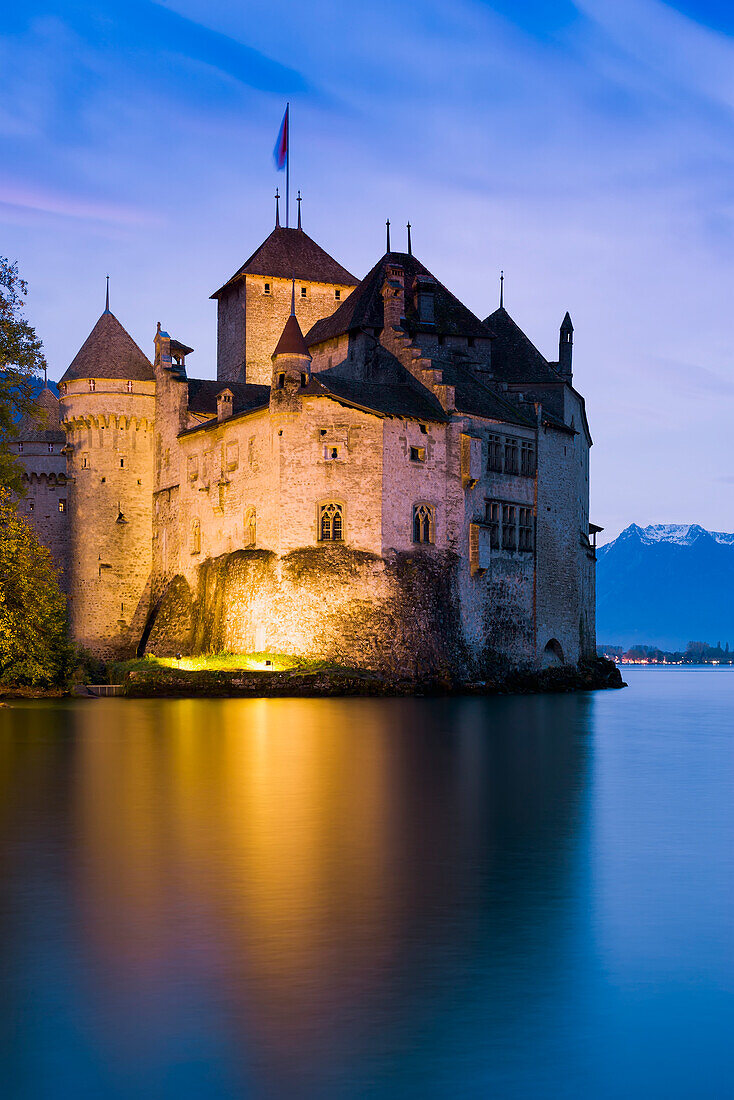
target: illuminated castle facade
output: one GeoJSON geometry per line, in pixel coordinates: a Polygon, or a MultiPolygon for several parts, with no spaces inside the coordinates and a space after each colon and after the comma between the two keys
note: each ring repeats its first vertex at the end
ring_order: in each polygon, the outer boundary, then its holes
{"type": "Polygon", "coordinates": [[[158,326],[151,363],[107,307],[60,381],[58,401],[47,387],[41,395],[46,425],[27,425],[20,443],[29,484],[24,506],[61,566],[75,640],[101,656],[208,651],[274,651],[400,673],[448,671],[473,678],[499,663],[529,666],[576,662],[595,653],[594,596],[595,553],[589,535],[589,432],[582,398],[572,384],[572,324],[567,313],[561,326],[558,362],[546,361],[502,307],[481,321],[410,252],[389,251],[358,281],[302,230],[277,228],[216,294],[218,313],[217,380],[191,378],[186,366],[190,349],[158,326]]]}

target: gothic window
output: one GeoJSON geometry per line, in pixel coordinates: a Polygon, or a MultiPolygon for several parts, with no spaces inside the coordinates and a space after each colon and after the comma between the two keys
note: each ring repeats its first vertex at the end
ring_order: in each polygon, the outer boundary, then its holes
{"type": "Polygon", "coordinates": [[[256,544],[256,511],[255,507],[248,507],[245,512],[244,516],[243,537],[243,545],[246,547],[254,547],[256,544]]]}
{"type": "Polygon", "coordinates": [[[343,541],[343,505],[336,502],[327,502],[319,506],[319,541],[343,541]]]}
{"type": "Polygon", "coordinates": [[[96,383],[94,379],[89,379],[89,390],[90,392],[94,392],[96,387],[96,383]]]}
{"type": "Polygon", "coordinates": [[[435,542],[435,515],[433,507],[427,504],[416,504],[413,509],[413,542],[421,544],[431,544],[435,542]]]}
{"type": "Polygon", "coordinates": [[[532,551],[533,547],[532,508],[527,507],[519,507],[518,536],[518,547],[520,551],[532,551]]]}
{"type": "Polygon", "coordinates": [[[485,502],[485,519],[489,526],[490,532],[490,549],[499,549],[500,545],[500,526],[501,506],[499,502],[489,500],[485,502]]]}
{"type": "Polygon", "coordinates": [[[533,477],[536,471],[535,450],[532,441],[521,441],[520,464],[520,471],[523,476],[533,477]]]}
{"type": "Polygon", "coordinates": [[[506,550],[510,550],[514,551],[517,547],[516,522],[516,506],[503,504],[502,507],[502,548],[506,550]]]}
{"type": "Polygon", "coordinates": [[[192,554],[199,554],[201,550],[201,534],[200,519],[194,518],[191,525],[190,548],[192,554]]]}
{"type": "Polygon", "coordinates": [[[417,446],[410,446],[410,461],[420,463],[425,462],[425,448],[417,446]]]}
{"type": "Polygon", "coordinates": [[[502,445],[500,436],[491,434],[488,438],[488,461],[487,468],[489,472],[502,472],[502,445]]]}
{"type": "Polygon", "coordinates": [[[504,448],[504,472],[512,474],[518,474],[518,447],[517,440],[506,436],[504,448]]]}

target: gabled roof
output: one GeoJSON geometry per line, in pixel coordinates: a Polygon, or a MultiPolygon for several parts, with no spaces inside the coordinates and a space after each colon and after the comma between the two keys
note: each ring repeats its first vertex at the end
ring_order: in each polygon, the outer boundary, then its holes
{"type": "Polygon", "coordinates": [[[294,277],[299,280],[355,287],[359,281],[301,229],[276,227],[266,239],[227,282],[210,296],[215,299],[226,289],[248,274],[290,279],[294,277]]]}
{"type": "Polygon", "coordinates": [[[397,264],[403,268],[405,276],[406,321],[409,332],[423,329],[441,335],[457,335],[490,339],[492,332],[413,256],[405,253],[390,252],[384,255],[337,310],[328,317],[317,322],[306,335],[306,343],[311,347],[326,340],[363,328],[381,330],[384,325],[382,290],[385,278],[385,269],[388,264],[397,264]],[[421,326],[413,303],[415,282],[420,275],[434,283],[434,307],[435,323],[429,326],[421,326]]]}
{"type": "Polygon", "coordinates": [[[61,383],[86,378],[99,378],[154,381],[154,372],[151,363],[117,319],[111,312],[105,310],[61,379],[61,383]]]}
{"type": "Polygon", "coordinates": [[[22,417],[17,424],[16,435],[18,440],[32,442],[65,442],[65,434],[61,425],[59,400],[48,387],[44,386],[35,399],[34,403],[39,412],[38,418],[27,416],[22,417]]]}
{"type": "Polygon", "coordinates": [[[217,396],[225,390],[229,389],[233,393],[232,414],[264,407],[269,404],[270,390],[269,386],[204,379],[189,379],[187,383],[188,387],[188,410],[194,413],[216,416],[217,410],[217,396]]]}
{"type": "Polygon", "coordinates": [[[443,422],[448,419],[443,409],[430,392],[422,392],[406,383],[394,382],[369,382],[327,376],[328,372],[320,372],[312,377],[304,392],[308,394],[330,396],[347,404],[383,415],[412,419],[443,422]]]}
{"type": "Polygon", "coordinates": [[[504,307],[500,307],[486,319],[485,324],[492,330],[494,337],[491,347],[491,368],[493,376],[500,381],[513,382],[562,382],[563,380],[514,321],[504,307]]]}

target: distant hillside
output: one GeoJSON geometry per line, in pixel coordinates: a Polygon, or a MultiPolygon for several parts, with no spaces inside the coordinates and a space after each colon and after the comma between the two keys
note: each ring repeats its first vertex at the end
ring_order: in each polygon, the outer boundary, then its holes
{"type": "Polygon", "coordinates": [[[689,640],[706,641],[713,645],[734,640],[734,533],[708,532],[698,525],[655,525],[642,528],[634,524],[627,528],[613,541],[598,550],[597,579],[597,639],[599,643],[617,645],[650,644],[669,650],[685,649],[689,640]]]}

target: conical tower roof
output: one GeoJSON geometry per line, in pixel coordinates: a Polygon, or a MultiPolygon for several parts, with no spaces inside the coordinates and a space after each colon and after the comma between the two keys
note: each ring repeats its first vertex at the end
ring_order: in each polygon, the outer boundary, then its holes
{"type": "Polygon", "coordinates": [[[99,319],[62,378],[61,383],[87,378],[99,378],[154,381],[154,373],[152,365],[132,338],[113,314],[106,310],[99,319]]]}
{"type": "Polygon", "coordinates": [[[294,355],[310,357],[297,317],[292,313],[287,320],[277,345],[273,354],[273,358],[282,355],[294,355]]]}

